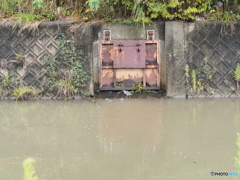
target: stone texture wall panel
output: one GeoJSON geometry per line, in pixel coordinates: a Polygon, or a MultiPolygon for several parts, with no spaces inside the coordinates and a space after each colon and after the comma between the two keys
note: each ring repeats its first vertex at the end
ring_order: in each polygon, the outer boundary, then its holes
{"type": "MultiPolygon", "coordinates": [[[[16,74],[25,85],[31,86],[35,87],[40,90],[43,90],[46,83],[47,76],[46,73],[47,71],[45,65],[46,64],[45,57],[48,56],[56,60],[59,55],[59,49],[57,39],[61,33],[67,34],[71,24],[69,23],[48,22],[44,22],[34,31],[29,30],[27,29],[20,32],[21,28],[15,24],[11,23],[4,23],[0,24],[0,59],[7,59],[8,63],[7,70],[11,73],[16,74]],[[24,55],[25,61],[23,66],[17,65],[11,61],[16,59],[15,53],[19,54],[24,55]]],[[[1,70],[0,75],[0,79],[4,79],[5,70],[1,70]]],[[[58,63],[59,67],[61,66],[61,63],[58,63]]]]}
{"type": "MultiPolygon", "coordinates": [[[[93,89],[97,90],[98,68],[98,54],[93,52],[97,47],[93,48],[93,44],[98,41],[103,40],[103,30],[110,29],[113,40],[141,40],[146,39],[146,30],[154,29],[156,40],[160,40],[160,79],[161,88],[166,89],[168,96],[186,95],[186,84],[184,80],[184,69],[186,64],[189,64],[190,68],[196,70],[200,79],[200,75],[205,73],[202,67],[204,57],[208,59],[208,64],[214,71],[212,79],[206,82],[206,86],[215,90],[217,95],[224,96],[228,96],[232,94],[232,90],[236,88],[236,83],[234,79],[233,73],[240,62],[240,22],[233,25],[234,29],[224,28],[221,23],[208,23],[210,22],[198,23],[170,22],[159,22],[145,27],[145,31],[142,26],[138,26],[122,24],[100,23],[93,25],[85,23],[60,22],[45,22],[41,23],[35,31],[23,30],[14,23],[0,23],[0,60],[1,66],[7,65],[6,69],[0,69],[0,83],[4,78],[4,74],[8,71],[15,74],[27,85],[36,87],[42,91],[47,83],[47,73],[45,57],[48,56],[56,60],[59,69],[64,67],[63,60],[60,56],[60,51],[58,45],[58,40],[61,33],[65,34],[68,39],[72,39],[77,53],[81,52],[89,55],[84,68],[89,69],[94,69],[95,75],[92,76],[89,92],[93,93],[93,89]],[[13,62],[16,58],[15,53],[25,55],[25,61],[24,65],[19,65],[13,62]],[[93,86],[93,76],[95,84],[93,86]]],[[[207,96],[210,94],[203,91],[202,95],[207,96]]]]}
{"type": "Polygon", "coordinates": [[[187,63],[191,66],[189,67],[193,69],[204,74],[204,70],[200,68],[202,68],[203,58],[208,58],[208,65],[214,69],[213,77],[207,84],[218,92],[220,96],[228,96],[232,94],[232,90],[236,88],[236,83],[233,74],[237,66],[237,63],[240,63],[240,58],[238,54],[240,51],[239,25],[239,23],[235,24],[235,30],[231,32],[229,28],[225,28],[222,23],[205,23],[201,24],[195,23],[195,29],[191,32],[186,35],[187,39],[186,44],[188,48],[187,55],[187,63]]]}

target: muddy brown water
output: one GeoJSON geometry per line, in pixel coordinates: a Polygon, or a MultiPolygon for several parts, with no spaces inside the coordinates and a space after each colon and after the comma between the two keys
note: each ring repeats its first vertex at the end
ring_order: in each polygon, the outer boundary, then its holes
{"type": "Polygon", "coordinates": [[[11,101],[0,101],[0,180],[18,180],[23,179],[22,161],[29,156],[37,160],[36,169],[39,180],[155,180],[182,179],[191,180],[214,179],[220,177],[211,177],[210,172],[235,172],[234,159],[237,155],[236,133],[240,131],[240,99],[132,99],[117,99],[81,100],[69,101],[50,101],[52,100],[19,102],[11,101]]]}

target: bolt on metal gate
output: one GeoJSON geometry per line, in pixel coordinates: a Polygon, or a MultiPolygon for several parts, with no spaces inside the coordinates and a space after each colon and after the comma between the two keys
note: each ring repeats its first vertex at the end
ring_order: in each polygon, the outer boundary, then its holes
{"type": "MultiPolygon", "coordinates": [[[[153,40],[121,40],[111,41],[110,31],[105,31],[105,41],[100,41],[100,47],[99,78],[100,90],[135,90],[139,88],[146,90],[160,89],[160,72],[159,45],[159,41],[153,40]]],[[[153,39],[153,31],[148,32],[150,37],[149,39],[153,39]]]]}

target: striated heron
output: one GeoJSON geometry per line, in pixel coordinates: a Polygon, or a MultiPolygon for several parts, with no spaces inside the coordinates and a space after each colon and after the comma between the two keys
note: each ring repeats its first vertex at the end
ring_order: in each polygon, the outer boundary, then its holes
{"type": "Polygon", "coordinates": [[[126,97],[130,97],[132,94],[128,91],[123,90],[123,91],[126,96],[126,97]]]}

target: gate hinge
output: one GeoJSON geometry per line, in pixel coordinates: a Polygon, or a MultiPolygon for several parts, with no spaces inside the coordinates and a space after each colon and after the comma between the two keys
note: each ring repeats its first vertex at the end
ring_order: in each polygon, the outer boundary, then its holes
{"type": "Polygon", "coordinates": [[[155,39],[155,35],[154,37],[155,34],[155,31],[153,30],[147,30],[147,40],[154,40],[155,39]]]}
{"type": "Polygon", "coordinates": [[[104,40],[106,41],[110,41],[111,39],[111,30],[104,30],[104,40]]]}

